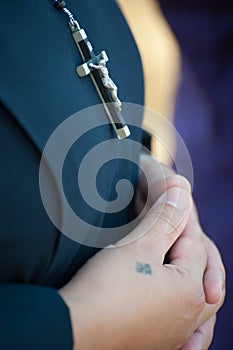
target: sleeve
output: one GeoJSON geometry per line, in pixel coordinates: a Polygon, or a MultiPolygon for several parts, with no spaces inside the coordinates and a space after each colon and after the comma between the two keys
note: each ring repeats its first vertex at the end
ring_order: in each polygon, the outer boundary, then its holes
{"type": "Polygon", "coordinates": [[[55,289],[52,288],[28,284],[14,284],[0,283],[0,349],[9,350],[43,350],[71,350],[73,346],[71,323],[68,308],[55,289]]]}

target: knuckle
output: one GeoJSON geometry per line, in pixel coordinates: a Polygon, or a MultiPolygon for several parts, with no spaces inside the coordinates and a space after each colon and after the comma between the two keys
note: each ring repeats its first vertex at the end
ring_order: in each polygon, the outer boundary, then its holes
{"type": "Polygon", "coordinates": [[[192,276],[190,276],[190,272],[186,271],[186,275],[188,275],[188,280],[185,281],[187,287],[185,296],[185,300],[187,307],[187,309],[197,315],[199,315],[202,310],[204,309],[205,305],[205,294],[203,286],[202,281],[197,279],[192,276]]]}
{"type": "Polygon", "coordinates": [[[217,304],[218,309],[221,308],[224,303],[226,294],[226,292],[225,288],[223,288],[221,297],[218,303],[217,304]]]}
{"type": "Polygon", "coordinates": [[[180,187],[185,189],[189,192],[191,192],[191,185],[190,183],[184,176],[175,174],[173,175],[172,175],[166,179],[167,186],[168,188],[171,187],[175,186],[180,187]]]}
{"type": "Polygon", "coordinates": [[[186,309],[189,313],[199,315],[202,310],[204,309],[205,305],[205,294],[203,286],[202,280],[191,274],[190,273],[189,269],[183,268],[178,268],[177,272],[180,276],[182,281],[182,299],[186,307],[186,309]]]}
{"type": "Polygon", "coordinates": [[[205,305],[205,294],[203,289],[202,286],[195,286],[197,287],[193,289],[193,292],[190,297],[190,305],[191,309],[195,310],[198,314],[204,309],[205,305]]]}
{"type": "Polygon", "coordinates": [[[167,224],[172,230],[176,230],[178,226],[183,214],[182,211],[178,212],[175,207],[174,207],[169,204],[165,203],[161,208],[160,206],[159,210],[157,209],[155,213],[159,221],[163,224],[167,224]]]}

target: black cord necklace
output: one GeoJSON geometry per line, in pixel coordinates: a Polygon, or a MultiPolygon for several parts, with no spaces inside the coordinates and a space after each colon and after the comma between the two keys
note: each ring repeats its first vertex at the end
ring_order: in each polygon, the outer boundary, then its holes
{"type": "Polygon", "coordinates": [[[69,17],[69,26],[74,40],[77,46],[84,63],[77,67],[76,70],[79,77],[90,76],[102,102],[107,115],[119,139],[124,139],[130,135],[129,129],[125,122],[121,112],[121,106],[122,104],[117,95],[117,86],[110,77],[106,64],[108,57],[105,51],[103,51],[99,54],[96,55],[84,29],[81,28],[78,22],[66,6],[65,0],[55,0],[54,5],[57,10],[62,11],[69,17]]]}

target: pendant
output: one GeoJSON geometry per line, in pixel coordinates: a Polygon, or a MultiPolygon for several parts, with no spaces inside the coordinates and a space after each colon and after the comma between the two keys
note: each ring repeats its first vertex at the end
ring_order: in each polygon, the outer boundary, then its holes
{"type": "Polygon", "coordinates": [[[122,104],[117,95],[117,86],[110,77],[106,64],[108,60],[106,52],[104,51],[96,55],[84,29],[80,28],[78,21],[74,19],[73,14],[66,8],[66,4],[64,0],[55,0],[54,5],[56,9],[61,10],[69,17],[69,25],[74,40],[77,46],[84,63],[76,68],[76,70],[79,77],[84,77],[90,75],[93,83],[102,102],[107,115],[114,129],[118,139],[124,139],[130,135],[130,131],[125,121],[121,112],[121,108],[122,104]]]}

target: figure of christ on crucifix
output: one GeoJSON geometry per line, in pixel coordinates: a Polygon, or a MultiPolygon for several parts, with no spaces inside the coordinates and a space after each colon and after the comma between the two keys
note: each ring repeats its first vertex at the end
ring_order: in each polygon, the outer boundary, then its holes
{"type": "Polygon", "coordinates": [[[108,70],[106,66],[106,63],[104,59],[99,60],[99,64],[95,64],[91,63],[89,65],[90,67],[98,70],[100,74],[102,82],[105,88],[109,89],[111,91],[111,95],[114,102],[115,106],[118,111],[121,111],[121,106],[122,104],[117,95],[117,91],[118,89],[116,85],[110,77],[109,74],[108,70]]]}

